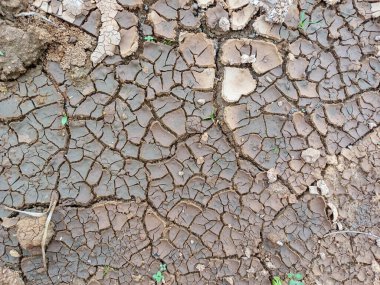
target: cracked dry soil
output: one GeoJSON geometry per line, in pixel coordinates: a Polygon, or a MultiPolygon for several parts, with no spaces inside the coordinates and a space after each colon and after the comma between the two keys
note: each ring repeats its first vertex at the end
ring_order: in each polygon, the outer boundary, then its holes
{"type": "Polygon", "coordinates": [[[4,35],[0,40],[0,73],[4,82],[0,82],[0,201],[3,206],[38,212],[46,211],[53,191],[59,191],[59,200],[49,225],[46,250],[47,270],[43,266],[40,244],[46,217],[32,218],[0,207],[0,284],[67,285],[154,284],[153,276],[163,263],[168,266],[164,274],[165,284],[270,285],[274,276],[284,277],[288,272],[302,272],[306,285],[380,285],[380,40],[379,3],[372,0],[311,1],[185,0],[51,0],[17,1],[5,0],[0,6],[0,27],[4,35]],[[31,38],[37,32],[42,41],[16,47],[19,33],[31,38]],[[33,10],[48,19],[18,17],[14,14],[33,10]],[[301,12],[314,24],[298,27],[301,12]],[[353,231],[366,233],[332,233],[336,231],[353,231]]]}

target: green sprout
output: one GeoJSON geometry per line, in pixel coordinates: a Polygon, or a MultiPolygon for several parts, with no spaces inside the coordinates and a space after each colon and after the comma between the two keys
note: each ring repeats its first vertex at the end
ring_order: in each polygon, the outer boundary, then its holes
{"type": "Polygon", "coordinates": [[[280,148],[277,146],[276,146],[272,149],[273,153],[278,154],[280,153],[280,148]]]}
{"type": "Polygon", "coordinates": [[[173,46],[176,42],[176,41],[168,39],[164,39],[166,40],[163,40],[163,42],[166,46],[167,45],[173,46]]]}
{"type": "Polygon", "coordinates": [[[290,280],[288,284],[289,285],[305,285],[305,283],[301,281],[294,280],[290,280]]]}
{"type": "Polygon", "coordinates": [[[0,49],[0,55],[1,57],[5,56],[5,51],[1,51],[0,49]]]}
{"type": "Polygon", "coordinates": [[[145,36],[144,39],[145,41],[150,42],[155,42],[156,41],[155,37],[151,36],[145,36]]]}
{"type": "Polygon", "coordinates": [[[276,276],[272,279],[271,284],[274,285],[282,285],[282,281],[280,277],[276,276]]]}
{"type": "Polygon", "coordinates": [[[210,120],[214,123],[215,123],[217,122],[216,111],[217,110],[213,109],[210,115],[211,116],[209,116],[203,120],[210,120]]]}
{"type": "Polygon", "coordinates": [[[68,123],[68,119],[67,115],[64,115],[61,120],[62,127],[63,126],[64,126],[68,123]]]}
{"type": "Polygon", "coordinates": [[[306,283],[302,282],[303,276],[301,273],[295,273],[297,274],[289,273],[288,276],[289,280],[290,278],[288,285],[306,285],[304,284],[306,283]]]}
{"type": "Polygon", "coordinates": [[[153,279],[158,283],[164,282],[164,277],[163,272],[167,270],[167,265],[165,263],[161,263],[160,265],[160,269],[153,275],[153,279]]]}
{"type": "Polygon", "coordinates": [[[156,271],[158,272],[153,275],[153,279],[158,283],[162,282],[164,279],[164,277],[161,271],[156,271]]]}
{"type": "Polygon", "coordinates": [[[300,19],[298,24],[298,28],[303,29],[301,30],[306,30],[308,26],[312,24],[316,24],[322,21],[323,20],[313,21],[308,21],[306,17],[305,11],[301,11],[300,14],[300,19]]]}
{"type": "Polygon", "coordinates": [[[167,265],[165,264],[160,264],[160,271],[163,272],[167,270],[167,265]]]}
{"type": "Polygon", "coordinates": [[[106,277],[112,269],[109,265],[105,265],[107,266],[104,266],[103,271],[103,277],[106,277]]]}

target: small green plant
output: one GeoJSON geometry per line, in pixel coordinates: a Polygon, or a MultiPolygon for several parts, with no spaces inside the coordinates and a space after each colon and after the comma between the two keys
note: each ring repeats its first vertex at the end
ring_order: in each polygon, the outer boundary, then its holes
{"type": "Polygon", "coordinates": [[[163,271],[164,273],[167,269],[167,265],[163,263],[160,264],[160,269],[153,275],[153,279],[158,283],[160,283],[164,281],[164,278],[163,271]]]}
{"type": "MultiPolygon", "coordinates": [[[[287,276],[289,280],[287,283],[289,285],[305,285],[305,283],[301,280],[303,279],[303,275],[301,273],[297,273],[293,274],[294,273],[288,273],[287,276]]],[[[272,285],[285,285],[279,276],[274,276],[271,282],[272,285]]]]}
{"type": "Polygon", "coordinates": [[[0,49],[0,55],[1,57],[5,56],[5,51],[1,51],[0,49]]]}
{"type": "Polygon", "coordinates": [[[176,42],[176,41],[168,39],[164,39],[166,40],[163,40],[163,42],[166,46],[167,45],[173,46],[176,42]]]}
{"type": "Polygon", "coordinates": [[[217,121],[216,111],[217,110],[213,109],[210,115],[211,116],[209,116],[203,120],[210,120],[214,123],[218,122],[217,121]]]}
{"type": "Polygon", "coordinates": [[[165,264],[160,264],[160,271],[163,272],[167,270],[167,265],[165,264]]]}
{"type": "Polygon", "coordinates": [[[282,281],[280,277],[276,276],[274,277],[273,278],[271,282],[272,285],[282,285],[282,281]]]}
{"type": "Polygon", "coordinates": [[[275,146],[272,150],[274,154],[279,154],[280,152],[280,148],[277,146],[275,146]]]}
{"type": "Polygon", "coordinates": [[[289,273],[288,276],[289,280],[288,285],[305,285],[305,283],[301,280],[303,279],[303,275],[301,273],[297,273],[293,274],[294,273],[289,273]]]}
{"type": "Polygon", "coordinates": [[[103,271],[103,277],[106,277],[109,273],[109,272],[113,270],[109,265],[105,265],[107,266],[104,266],[103,271]]]}
{"type": "Polygon", "coordinates": [[[155,42],[156,40],[156,38],[152,36],[145,36],[144,39],[145,41],[150,42],[155,42]]]}
{"type": "Polygon", "coordinates": [[[300,13],[300,17],[298,25],[298,29],[299,28],[303,30],[306,30],[308,26],[312,24],[316,24],[322,21],[323,20],[313,21],[308,21],[306,17],[305,11],[301,11],[300,13]]]}
{"type": "Polygon", "coordinates": [[[62,127],[63,126],[64,126],[68,123],[68,119],[67,115],[64,115],[61,120],[62,127]]]}

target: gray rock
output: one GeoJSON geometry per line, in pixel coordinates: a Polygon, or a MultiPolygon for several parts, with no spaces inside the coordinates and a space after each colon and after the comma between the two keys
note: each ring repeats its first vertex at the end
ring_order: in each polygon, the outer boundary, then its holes
{"type": "Polygon", "coordinates": [[[38,60],[46,49],[47,43],[51,42],[52,39],[48,33],[43,29],[31,26],[27,31],[8,25],[3,22],[0,22],[0,51],[2,52],[2,56],[0,56],[0,79],[5,81],[15,79],[27,71],[27,68],[38,60]]]}

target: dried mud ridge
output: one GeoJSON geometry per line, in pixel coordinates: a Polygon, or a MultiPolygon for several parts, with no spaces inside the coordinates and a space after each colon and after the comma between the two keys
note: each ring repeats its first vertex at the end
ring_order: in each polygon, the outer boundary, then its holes
{"type": "MultiPolygon", "coordinates": [[[[82,36],[71,37],[68,29],[62,37],[66,47],[49,50],[43,63],[29,70],[16,81],[0,84],[0,200],[3,205],[19,209],[40,211],[48,209],[51,193],[58,191],[60,198],[52,218],[46,251],[48,267],[44,272],[40,248],[42,228],[47,218],[28,218],[0,208],[0,279],[3,284],[154,284],[152,277],[162,263],[167,263],[166,284],[269,284],[274,275],[284,276],[287,272],[303,272],[305,284],[380,284],[380,229],[380,92],[380,39],[379,8],[375,2],[344,0],[332,6],[320,1],[300,2],[279,1],[274,4],[248,0],[200,1],[159,0],[144,3],[138,0],[76,1],[40,0],[32,3],[38,12],[44,11],[56,25],[63,25],[61,18],[84,31],[82,36]],[[297,27],[302,10],[310,21],[320,21],[303,29],[297,27]],[[373,234],[341,234],[325,235],[336,230],[355,230],[373,234]],[[154,35],[156,42],[143,41],[144,37],[154,35]],[[61,125],[63,116],[68,116],[68,124],[61,125]]],[[[32,19],[30,25],[37,25],[38,21],[32,19]]]]}

